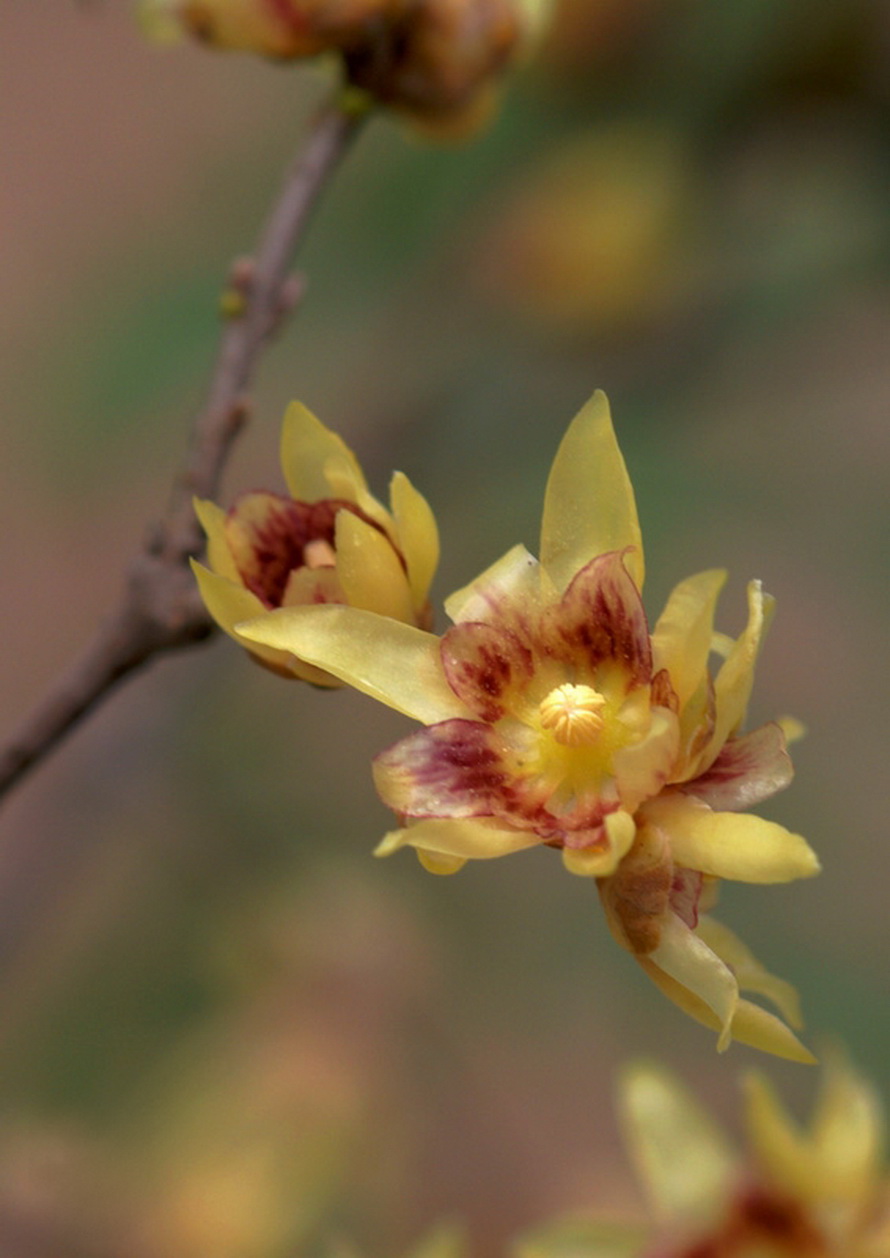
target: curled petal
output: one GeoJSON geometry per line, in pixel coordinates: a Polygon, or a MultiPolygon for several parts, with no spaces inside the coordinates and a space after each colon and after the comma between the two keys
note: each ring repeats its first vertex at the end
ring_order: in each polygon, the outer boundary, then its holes
{"type": "MultiPolygon", "coordinates": [[[[782,1058],[812,1065],[816,1059],[791,1030],[776,1016],[744,999],[739,999],[731,1024],[731,1038],[782,1058]]],[[[719,1031],[723,1029],[719,1019],[705,1001],[662,970],[647,957],[638,957],[639,963],[659,989],[682,1010],[706,1027],[719,1031]]]]}
{"type": "Polygon", "coordinates": [[[672,792],[646,802],[642,810],[646,818],[668,834],[674,860],[685,867],[718,877],[753,883],[779,883],[814,875],[819,872],[818,858],[803,838],[778,824],[748,813],[715,812],[692,797],[672,792]]]}
{"type": "Polygon", "coordinates": [[[515,800],[518,788],[515,770],[501,740],[491,727],[480,722],[456,719],[436,724],[407,737],[376,757],[373,764],[375,784],[381,797],[395,812],[412,817],[462,818],[503,814],[515,800]]]}
{"type": "Polygon", "coordinates": [[[644,572],[642,542],[633,490],[614,432],[607,398],[598,390],[572,422],[559,448],[548,479],[543,513],[540,552],[542,563],[559,590],[565,589],[576,573],[594,558],[607,552],[628,550],[627,567],[637,588],[642,589],[644,572]]]}
{"type": "Polygon", "coordinates": [[[679,583],[673,590],[652,634],[652,646],[655,670],[666,668],[681,706],[685,705],[698,688],[706,671],[711,645],[714,613],[718,596],[726,581],[726,571],[715,569],[699,573],[679,583]]]}
{"type": "Polygon", "coordinates": [[[633,843],[613,874],[600,880],[598,888],[609,928],[618,943],[638,957],[652,952],[660,941],[662,924],[668,911],[674,873],[667,838],[657,827],[649,824],[637,830],[633,843]]]}
{"type": "Polygon", "coordinates": [[[770,973],[753,955],[744,943],[727,927],[710,916],[700,916],[697,930],[698,935],[732,970],[738,981],[740,990],[752,992],[769,1000],[779,1012],[784,1020],[796,1029],[800,1029],[803,1024],[798,993],[791,984],[770,973]]]}
{"type": "Polygon", "coordinates": [[[540,841],[532,832],[511,829],[481,818],[448,819],[426,818],[387,834],[375,850],[376,856],[387,856],[405,846],[410,846],[427,855],[452,861],[495,858],[539,845],[540,841]]]}
{"type": "Polygon", "coordinates": [[[435,636],[407,624],[352,607],[330,606],[283,608],[237,626],[241,638],[293,654],[399,711],[427,724],[468,715],[467,709],[447,683],[440,660],[439,641],[435,636]]]}
{"type": "Polygon", "coordinates": [[[633,818],[628,812],[619,809],[605,817],[601,826],[597,827],[599,841],[592,846],[580,847],[570,846],[567,842],[562,851],[563,863],[568,872],[585,877],[607,878],[612,875],[633,844],[636,832],[636,825],[633,818]]]}
{"type": "Polygon", "coordinates": [[[299,402],[292,402],[287,408],[282,427],[280,452],[282,469],[288,489],[295,500],[311,503],[329,497],[342,497],[357,504],[359,493],[368,489],[360,466],[353,453],[338,435],[330,430],[299,402]],[[336,492],[330,477],[331,468],[337,469],[336,492]]]}
{"type": "Polygon", "coordinates": [[[682,784],[679,789],[694,796],[712,808],[719,810],[744,810],[768,798],[789,784],[793,776],[793,765],[787,752],[784,732],[778,723],[772,722],[742,736],[729,739],[708,769],[697,778],[682,784]]]}
{"type": "Polygon", "coordinates": [[[413,602],[416,608],[422,608],[429,595],[429,590],[439,559],[439,539],[435,517],[428,503],[403,473],[398,472],[393,476],[390,488],[390,501],[400,548],[406,563],[413,602]]]}
{"type": "Polygon", "coordinates": [[[516,713],[522,702],[523,695],[535,673],[533,655],[522,641],[510,632],[485,623],[461,623],[448,630],[442,638],[441,651],[445,674],[453,690],[472,712],[482,720],[494,723],[509,711],[516,713]]]}
{"type": "Polygon", "coordinates": [[[353,606],[409,623],[414,620],[413,604],[405,570],[389,539],[375,527],[348,510],[341,510],[337,516],[335,530],[336,569],[346,602],[353,606]]]}
{"type": "Polygon", "coordinates": [[[545,621],[543,636],[544,646],[557,642],[559,655],[577,667],[580,676],[589,677],[604,663],[616,662],[627,676],[629,685],[649,684],[652,674],[652,661],[648,627],[639,591],[626,570],[622,553],[610,552],[592,561],[577,573],[559,603],[552,607],[545,621]]]}
{"type": "Polygon", "coordinates": [[[673,913],[668,912],[661,924],[660,944],[647,956],[647,961],[703,1002],[716,1017],[719,1025],[718,1051],[724,1051],[730,1043],[732,1022],[739,999],[739,985],[733,973],[708,946],[673,913]]]}
{"type": "Polygon", "coordinates": [[[620,1081],[621,1118],[627,1144],[657,1219],[668,1224],[701,1226],[726,1199],[734,1185],[737,1173],[735,1152],[718,1126],[677,1080],[665,1070],[648,1063],[638,1063],[623,1070],[620,1081]]]}

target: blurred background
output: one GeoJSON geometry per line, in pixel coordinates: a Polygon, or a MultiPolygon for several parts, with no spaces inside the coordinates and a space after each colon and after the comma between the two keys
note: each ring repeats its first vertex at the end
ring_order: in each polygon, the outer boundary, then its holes
{"type": "MultiPolygon", "coordinates": [[[[780,604],[758,675],[751,724],[790,712],[807,724],[793,786],[763,811],[808,836],[826,867],[820,880],[784,888],[723,887],[721,916],[802,993],[810,1043],[838,1040],[890,1096],[886,792],[890,400],[890,6],[877,0],[558,0],[552,32],[532,63],[513,78],[493,126],[465,147],[429,147],[395,121],[374,121],[332,188],[302,256],[308,299],[263,363],[255,419],[230,461],[224,495],[281,484],[276,447],[284,405],[297,396],[349,440],[381,495],[394,466],[406,471],[436,507],[445,548],[436,601],[521,539],[535,550],[546,470],[568,421],[596,386],[607,390],[638,498],[648,557],[647,605],[654,618],[674,582],[704,566],[730,567],[720,625],[739,632],[746,580],[759,575],[780,604]]],[[[638,1206],[611,1108],[615,1068],[628,1057],[657,1053],[737,1127],[737,1075],[756,1062],[804,1112],[817,1076],[737,1047],[718,1058],[712,1036],[669,1006],[608,936],[593,888],[544,850],[433,879],[406,853],[379,863],[370,852],[390,820],[371,788],[369,758],[409,726],[360,696],[281,682],[224,640],[157,664],[125,687],[14,794],[0,817],[0,1247],[11,1258],[281,1258],[320,1254],[402,1255],[437,1221],[466,1225],[478,1258],[501,1254],[507,1237],[562,1210],[632,1214],[638,1206]]],[[[91,636],[145,527],[162,506],[213,359],[216,298],[232,257],[248,250],[326,80],[324,72],[142,42],[129,3],[6,0],[0,13],[3,455],[0,465],[0,546],[5,604],[0,713],[9,731],[91,636]]]]}

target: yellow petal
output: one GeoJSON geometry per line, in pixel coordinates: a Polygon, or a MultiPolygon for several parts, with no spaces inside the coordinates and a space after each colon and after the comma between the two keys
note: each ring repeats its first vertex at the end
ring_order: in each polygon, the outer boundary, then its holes
{"type": "Polygon", "coordinates": [[[441,666],[438,638],[409,625],[353,607],[331,605],[308,607],[282,608],[236,627],[241,638],[292,653],[389,706],[426,724],[472,715],[448,685],[441,666]]]}
{"type": "MultiPolygon", "coordinates": [[[[731,1033],[733,1039],[785,1059],[811,1065],[816,1059],[787,1026],[774,1015],[744,999],[739,999],[732,1022],[731,1033]]],[[[638,962],[661,991],[681,1009],[703,1025],[717,1031],[722,1031],[720,1021],[704,1001],[661,970],[645,956],[637,956],[638,962]]]]}
{"type": "MultiPolygon", "coordinates": [[[[209,613],[219,626],[243,646],[245,642],[235,630],[235,625],[245,619],[267,614],[267,610],[259,598],[243,586],[209,570],[192,558],[191,566],[197,581],[201,596],[209,613]]],[[[287,666],[289,653],[262,647],[255,647],[251,642],[250,649],[280,666],[287,666]]]]}
{"type": "Polygon", "coordinates": [[[815,875],[820,869],[818,859],[804,838],[753,814],[714,811],[693,798],[676,793],[663,795],[646,803],[642,810],[646,818],[663,829],[669,836],[672,855],[679,865],[717,877],[762,884],[778,883],[815,875]]]}
{"type": "Polygon", "coordinates": [[[629,812],[621,809],[607,815],[604,821],[604,826],[608,840],[608,846],[602,849],[577,849],[563,848],[562,859],[567,871],[580,876],[605,877],[612,874],[633,844],[636,833],[636,823],[629,812]]]}
{"type": "Polygon", "coordinates": [[[395,472],[390,487],[390,500],[399,545],[406,562],[410,587],[415,607],[420,609],[427,600],[431,583],[439,560],[439,539],[435,517],[427,501],[414,487],[404,474],[395,472]]]}
{"type": "Polygon", "coordinates": [[[454,622],[491,621],[493,612],[492,599],[499,600],[511,609],[517,606],[531,612],[554,600],[556,595],[539,563],[522,544],[517,544],[478,577],[448,597],[445,602],[446,613],[454,622]]]}
{"type": "Polygon", "coordinates": [[[716,1015],[720,1028],[718,1051],[726,1050],[730,1041],[730,1029],[739,998],[738,982],[732,972],[704,942],[672,912],[668,912],[662,921],[660,941],[646,959],[688,991],[698,997],[716,1015]]]}
{"type": "Polygon", "coordinates": [[[726,580],[726,570],[713,569],[699,573],[678,584],[673,590],[652,634],[653,672],[666,667],[682,709],[698,688],[706,671],[713,629],[713,619],[717,600],[726,580]]]}
{"type": "Polygon", "coordinates": [[[760,581],[751,581],[748,586],[748,622],[745,629],[731,648],[718,673],[714,685],[716,712],[715,727],[706,753],[699,766],[700,773],[713,762],[728,737],[740,727],[745,715],[753,683],[754,670],[760,647],[774,609],[774,600],[763,594],[760,581]]]}
{"type": "Polygon", "coordinates": [[[409,623],[414,623],[414,611],[406,574],[390,540],[376,528],[345,508],[338,513],[335,525],[336,570],[346,601],[352,606],[409,623]]]}
{"type": "Polygon", "coordinates": [[[501,828],[494,822],[485,818],[453,819],[427,818],[387,834],[374,851],[377,856],[387,856],[405,846],[411,846],[437,857],[457,858],[463,861],[470,859],[491,859],[541,845],[540,840],[533,832],[501,828]]]}
{"type": "Polygon", "coordinates": [[[216,573],[236,583],[241,583],[241,578],[226,537],[226,525],[227,513],[211,501],[196,499],[193,502],[195,513],[207,537],[207,557],[210,568],[216,573]]]}
{"type": "Polygon", "coordinates": [[[737,1160],[731,1145],[717,1125],[673,1076],[659,1067],[646,1063],[637,1063],[623,1070],[619,1083],[620,1115],[627,1145],[656,1216],[661,1222],[706,1225],[712,1212],[719,1211],[727,1199],[735,1181],[737,1160]]]}
{"type": "Polygon", "coordinates": [[[602,553],[634,547],[625,559],[626,566],[638,589],[642,588],[644,572],[642,541],[632,486],[614,433],[607,398],[598,390],[572,422],[556,454],[545,493],[540,549],[541,561],[560,592],[565,589],[574,575],[591,560],[602,553]]]}
{"type": "Polygon", "coordinates": [[[795,988],[789,983],[768,972],[756,959],[747,947],[729,928],[708,916],[700,916],[696,930],[698,935],[734,972],[741,990],[753,992],[770,1000],[784,1019],[794,1028],[799,1029],[802,1025],[799,996],[795,988]]]}
{"type": "Polygon", "coordinates": [[[338,435],[327,428],[301,403],[293,402],[287,407],[282,426],[280,454],[283,473],[291,496],[297,500],[311,503],[328,497],[342,497],[357,502],[359,490],[366,491],[367,487],[361,468],[353,453],[338,435]],[[330,478],[331,467],[336,469],[337,491],[333,489],[330,478]]]}

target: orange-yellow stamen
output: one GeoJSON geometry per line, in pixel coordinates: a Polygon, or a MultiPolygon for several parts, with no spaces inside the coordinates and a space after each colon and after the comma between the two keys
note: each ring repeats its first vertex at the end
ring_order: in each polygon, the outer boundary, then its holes
{"type": "Polygon", "coordinates": [[[562,745],[574,747],[594,743],[604,726],[604,719],[599,713],[606,703],[605,697],[593,688],[585,684],[576,685],[567,683],[557,687],[549,693],[541,703],[539,711],[541,726],[552,734],[553,738],[562,745]]]}

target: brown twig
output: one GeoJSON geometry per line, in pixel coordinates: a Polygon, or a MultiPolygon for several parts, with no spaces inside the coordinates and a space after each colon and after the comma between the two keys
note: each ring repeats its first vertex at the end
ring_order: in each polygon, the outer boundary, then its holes
{"type": "Polygon", "coordinates": [[[253,259],[241,259],[233,265],[223,303],[225,323],[205,406],[193,423],[189,450],[162,519],[152,528],[129,570],[119,605],[106,619],[81,658],[60,677],[47,697],[23,722],[0,752],[0,798],[4,795],[124,678],[155,655],[205,640],[215,629],[196,592],[187,559],[202,549],[202,537],[192,506],[193,495],[213,497],[232,445],[249,412],[248,394],[263,348],[300,295],[300,286],[289,273],[293,256],[320,196],[367,115],[339,97],[316,114],[306,144],[287,173],[280,196],[259,239],[253,259]]]}

